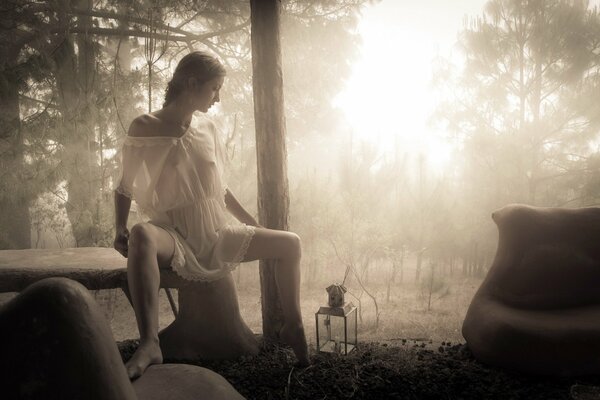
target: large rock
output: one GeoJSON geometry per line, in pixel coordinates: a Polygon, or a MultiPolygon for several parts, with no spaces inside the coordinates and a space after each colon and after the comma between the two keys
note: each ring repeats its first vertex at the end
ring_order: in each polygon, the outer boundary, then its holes
{"type": "Polygon", "coordinates": [[[476,358],[490,364],[528,373],[568,376],[600,373],[600,208],[563,209],[559,208],[540,208],[521,205],[509,205],[491,214],[499,229],[499,241],[496,256],[487,276],[472,301],[463,324],[463,335],[476,358]]]}
{"type": "Polygon", "coordinates": [[[8,399],[72,399],[123,400],[136,398],[108,324],[103,314],[88,291],[80,283],[64,278],[51,278],[36,282],[0,308],[0,397],[8,399]]]}

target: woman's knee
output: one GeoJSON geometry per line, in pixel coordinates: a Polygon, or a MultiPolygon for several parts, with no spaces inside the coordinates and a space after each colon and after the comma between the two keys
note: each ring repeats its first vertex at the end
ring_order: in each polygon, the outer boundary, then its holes
{"type": "Polygon", "coordinates": [[[155,228],[152,224],[144,222],[145,223],[139,223],[133,226],[130,232],[129,241],[129,252],[140,250],[146,250],[150,248],[156,248],[156,241],[155,228]]]}
{"type": "Polygon", "coordinates": [[[290,256],[294,257],[295,258],[301,258],[302,252],[302,246],[301,239],[299,235],[293,232],[287,232],[286,237],[288,243],[290,256]]]}

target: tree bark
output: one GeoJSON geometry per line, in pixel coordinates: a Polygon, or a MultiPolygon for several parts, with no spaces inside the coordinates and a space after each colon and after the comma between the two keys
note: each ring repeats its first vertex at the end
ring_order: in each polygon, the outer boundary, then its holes
{"type": "MultiPolygon", "coordinates": [[[[69,201],[66,207],[67,214],[72,226],[76,247],[88,247],[97,245],[99,233],[95,210],[94,194],[98,192],[91,187],[94,177],[97,173],[95,142],[93,135],[96,119],[92,110],[93,78],[95,71],[94,61],[95,57],[91,36],[83,33],[75,38],[70,35],[66,36],[59,51],[55,52],[54,59],[57,67],[56,80],[61,99],[61,112],[63,119],[63,128],[67,135],[68,140],[65,164],[66,165],[67,187],[69,201]],[[76,54],[73,39],[77,40],[78,53],[76,54]]],[[[92,26],[90,17],[79,17],[78,26],[84,30],[92,26]]],[[[82,0],[80,4],[88,4],[89,0],[82,0]]],[[[68,16],[64,14],[60,16],[66,20],[68,16]]]]}
{"type": "Polygon", "coordinates": [[[19,96],[16,76],[12,76],[12,70],[16,64],[20,48],[11,45],[13,33],[9,30],[0,44],[0,70],[5,78],[5,90],[0,90],[0,172],[5,175],[3,180],[6,185],[0,192],[0,249],[22,249],[31,247],[31,224],[29,212],[30,196],[26,185],[21,174],[25,169],[23,135],[22,137],[19,103],[19,96]]]}
{"type": "Polygon", "coordinates": [[[257,355],[259,350],[258,343],[253,333],[242,319],[239,308],[239,304],[232,274],[228,274],[225,278],[210,283],[196,282],[190,282],[179,288],[179,312],[174,322],[159,333],[161,350],[166,358],[186,360],[193,359],[232,359],[245,355],[257,355]]]}
{"type": "MultiPolygon", "coordinates": [[[[258,195],[258,210],[260,223],[267,228],[284,230],[288,229],[289,196],[287,174],[286,128],[285,124],[280,35],[280,0],[251,0],[251,29],[254,109],[257,155],[258,195]]],[[[283,321],[274,275],[275,260],[260,261],[261,296],[263,325],[263,335],[266,340],[276,340],[283,321]]]]}

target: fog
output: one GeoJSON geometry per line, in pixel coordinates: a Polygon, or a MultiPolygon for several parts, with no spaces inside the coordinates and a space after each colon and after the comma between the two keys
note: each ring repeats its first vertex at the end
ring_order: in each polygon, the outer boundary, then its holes
{"type": "MultiPolygon", "coordinates": [[[[303,312],[308,321],[326,298],[325,288],[334,282],[346,284],[349,299],[360,306],[360,333],[378,338],[411,337],[460,340],[460,325],[470,298],[493,261],[498,235],[490,213],[512,202],[543,206],[582,207],[600,204],[600,17],[594,3],[542,2],[544,9],[519,7],[508,1],[373,1],[341,0],[337,2],[283,2],[282,45],[291,230],[302,238],[303,312]]],[[[207,113],[219,127],[227,154],[227,184],[251,214],[257,215],[256,151],[252,94],[252,72],[248,2],[204,2],[191,8],[183,1],[153,11],[152,26],[146,5],[129,10],[100,0],[89,13],[14,10],[2,33],[4,63],[1,72],[2,150],[0,243],[1,249],[112,246],[114,235],[113,191],[119,174],[119,150],[128,125],[135,116],[161,107],[167,83],[179,59],[191,49],[210,51],[222,60],[228,72],[218,105],[207,113]],[[39,20],[49,29],[39,30],[39,20]]],[[[244,316],[253,330],[261,330],[258,267],[253,263],[234,272],[244,316]]],[[[133,207],[129,225],[145,219],[133,207]]]]}

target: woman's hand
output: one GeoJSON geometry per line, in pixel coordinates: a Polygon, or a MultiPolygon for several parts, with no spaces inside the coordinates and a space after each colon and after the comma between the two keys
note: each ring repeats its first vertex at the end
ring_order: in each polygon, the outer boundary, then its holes
{"type": "Polygon", "coordinates": [[[113,247],[121,254],[126,258],[128,257],[128,247],[129,231],[125,226],[121,228],[117,228],[114,242],[113,247]]]}
{"type": "Polygon", "coordinates": [[[239,221],[247,225],[252,226],[259,228],[263,228],[250,213],[248,213],[235,197],[232,192],[228,189],[226,189],[225,196],[225,202],[227,210],[239,221]]]}

